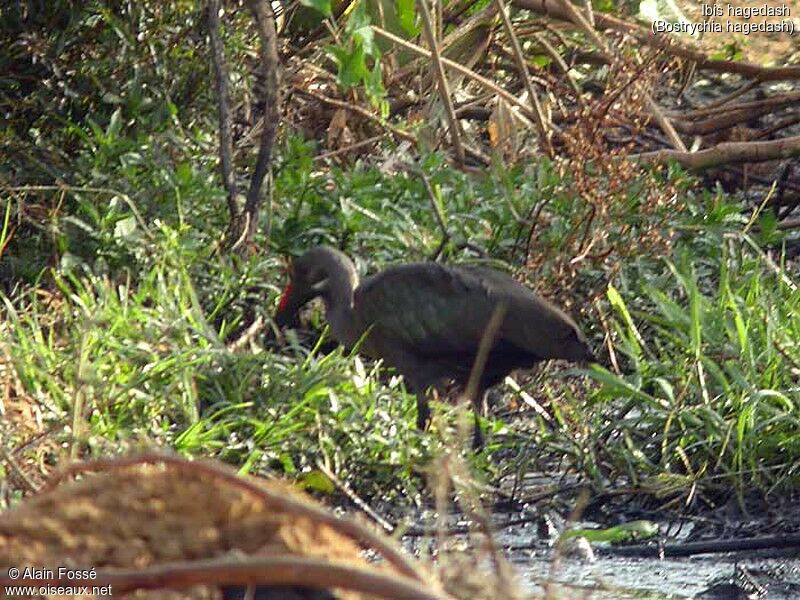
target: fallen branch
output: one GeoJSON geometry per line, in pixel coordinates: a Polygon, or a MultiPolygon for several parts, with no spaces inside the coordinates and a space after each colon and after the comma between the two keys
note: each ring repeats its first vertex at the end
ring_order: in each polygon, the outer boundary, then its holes
{"type": "MultiPolygon", "coordinates": [[[[739,97],[758,87],[760,82],[751,80],[746,82],[738,88],[729,94],[707,104],[703,108],[698,110],[705,111],[713,111],[719,107],[723,107],[739,97]]],[[[685,114],[680,116],[686,116],[685,114]]]]}
{"type": "Polygon", "coordinates": [[[681,119],[674,119],[674,125],[676,129],[682,133],[690,135],[706,135],[744,123],[761,116],[770,113],[771,109],[762,109],[759,111],[741,111],[725,112],[717,116],[708,118],[700,121],[688,121],[681,119]]]}
{"type": "Polygon", "coordinates": [[[789,106],[796,106],[800,99],[800,92],[793,92],[767,98],[736,104],[724,106],[712,105],[684,113],[670,113],[671,117],[691,120],[727,112],[745,111],[752,112],[764,109],[777,109],[789,106]]]}
{"type": "Polygon", "coordinates": [[[800,533],[782,536],[768,536],[742,539],[705,541],[670,544],[642,544],[606,547],[599,550],[602,554],[608,554],[616,556],[657,557],[682,557],[700,554],[738,552],[772,549],[781,549],[800,548],[800,533]]]}
{"type": "Polygon", "coordinates": [[[673,160],[687,168],[695,170],[702,170],[727,164],[758,162],[764,162],[774,160],[780,160],[800,156],[800,135],[779,140],[751,142],[725,142],[708,149],[695,152],[688,152],[666,149],[629,156],[630,159],[651,164],[658,164],[673,160]]]}
{"type": "Polygon", "coordinates": [[[800,116],[791,116],[776,123],[772,126],[765,129],[760,129],[757,134],[756,139],[761,139],[768,138],[778,132],[800,122],[800,116]]]}

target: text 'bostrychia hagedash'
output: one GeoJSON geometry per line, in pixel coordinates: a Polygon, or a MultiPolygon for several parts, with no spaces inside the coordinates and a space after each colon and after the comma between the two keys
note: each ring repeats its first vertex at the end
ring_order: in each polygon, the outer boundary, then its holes
{"type": "Polygon", "coordinates": [[[472,401],[476,411],[475,445],[481,445],[481,436],[477,416],[485,391],[503,380],[513,369],[528,368],[547,359],[563,359],[581,362],[595,359],[576,323],[559,309],[539,297],[505,273],[485,267],[451,266],[430,262],[392,266],[360,283],[354,264],[345,254],[328,246],[317,246],[294,262],[290,282],[281,298],[275,320],[280,328],[292,322],[300,308],[315,297],[323,298],[328,323],[335,339],[349,350],[361,342],[358,352],[382,360],[402,373],[408,389],[417,395],[417,423],[420,428],[427,426],[430,416],[426,390],[451,379],[465,390],[482,338],[496,308],[502,304],[506,310],[497,331],[472,401]]]}

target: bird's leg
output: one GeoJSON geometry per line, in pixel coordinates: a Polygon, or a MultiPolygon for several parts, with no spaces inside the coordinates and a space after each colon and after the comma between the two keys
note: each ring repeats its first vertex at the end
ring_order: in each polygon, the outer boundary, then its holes
{"type": "Polygon", "coordinates": [[[482,387],[475,391],[476,392],[472,399],[474,418],[473,441],[473,450],[482,450],[484,443],[480,420],[480,416],[485,416],[486,412],[486,397],[487,389],[482,387]]]}
{"type": "Polygon", "coordinates": [[[474,414],[474,419],[473,440],[472,444],[473,450],[477,451],[482,449],[484,445],[483,435],[481,430],[480,417],[476,411],[474,414]]]}
{"type": "Polygon", "coordinates": [[[419,430],[423,431],[427,429],[431,419],[431,414],[428,399],[426,394],[426,390],[421,390],[417,392],[417,426],[419,430]]]}

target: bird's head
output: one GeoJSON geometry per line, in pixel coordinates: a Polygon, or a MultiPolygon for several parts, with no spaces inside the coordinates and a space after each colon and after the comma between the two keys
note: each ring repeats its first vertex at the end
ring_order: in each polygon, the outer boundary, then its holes
{"type": "Polygon", "coordinates": [[[579,363],[597,362],[596,357],[577,323],[565,312],[553,304],[534,295],[530,319],[524,325],[524,331],[528,338],[536,341],[536,353],[540,355],[542,360],[559,359],[579,363]]]}
{"type": "Polygon", "coordinates": [[[353,287],[357,284],[355,269],[347,256],[335,249],[325,246],[319,246],[312,249],[292,263],[290,281],[280,299],[275,317],[276,324],[281,327],[294,323],[301,308],[315,298],[322,296],[328,304],[336,290],[349,287],[351,295],[353,287]]]}
{"type": "Polygon", "coordinates": [[[578,326],[570,320],[566,324],[567,326],[562,329],[563,336],[559,345],[562,354],[561,358],[578,363],[586,363],[597,362],[597,358],[591,349],[590,345],[578,326]]]}

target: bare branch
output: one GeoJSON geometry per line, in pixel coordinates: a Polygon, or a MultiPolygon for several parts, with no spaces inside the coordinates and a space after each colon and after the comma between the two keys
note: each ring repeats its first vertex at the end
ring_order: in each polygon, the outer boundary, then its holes
{"type": "Polygon", "coordinates": [[[221,37],[221,24],[220,20],[221,4],[220,0],[209,0],[208,7],[208,25],[215,75],[219,114],[220,144],[220,167],[224,186],[227,192],[227,201],[231,223],[238,221],[239,211],[237,204],[237,191],[233,173],[233,159],[232,120],[230,108],[228,84],[228,75],[225,62],[224,47],[221,37]]]}
{"type": "Polygon", "coordinates": [[[399,138],[416,144],[418,140],[413,134],[393,126],[363,107],[327,96],[321,93],[295,85],[293,89],[298,92],[316,99],[331,106],[353,112],[381,126],[399,138]]]}
{"type": "Polygon", "coordinates": [[[264,180],[271,166],[272,151],[280,116],[279,104],[280,96],[279,61],[277,50],[277,36],[274,13],[265,0],[248,0],[248,6],[255,19],[260,42],[260,52],[263,98],[264,114],[258,155],[247,196],[244,211],[249,217],[245,241],[251,242],[257,226],[259,209],[263,199],[261,191],[264,180]]]}

